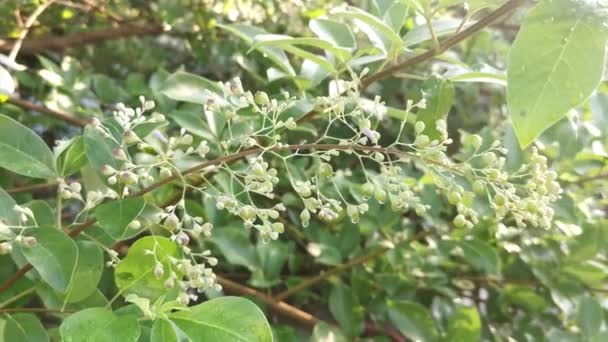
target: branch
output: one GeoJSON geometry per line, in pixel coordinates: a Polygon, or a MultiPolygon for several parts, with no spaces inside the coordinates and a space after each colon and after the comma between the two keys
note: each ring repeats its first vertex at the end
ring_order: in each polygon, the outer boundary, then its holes
{"type": "Polygon", "coordinates": [[[322,322],[319,318],[281,301],[277,301],[265,294],[222,277],[217,276],[218,283],[228,292],[243,295],[253,296],[264,302],[273,311],[283,316],[293,320],[310,329],[314,328],[315,324],[322,322]]]}
{"type": "Polygon", "coordinates": [[[54,188],[57,187],[58,183],[56,182],[51,182],[49,183],[40,183],[14,187],[7,190],[6,189],[7,193],[12,193],[31,192],[49,190],[54,188]]]}
{"type": "MultiPolygon", "coordinates": [[[[49,50],[61,51],[71,47],[93,44],[108,40],[112,40],[136,36],[156,35],[165,31],[161,25],[153,24],[149,26],[140,26],[126,25],[92,31],[79,32],[64,36],[53,36],[30,39],[23,41],[22,52],[26,54],[37,54],[49,50]]],[[[0,52],[9,52],[17,43],[15,41],[0,39],[0,52]]]]}
{"type": "Polygon", "coordinates": [[[389,77],[398,71],[408,68],[428,60],[442,53],[483,29],[514,9],[524,4],[527,0],[510,0],[474,24],[440,43],[436,48],[415,56],[402,62],[385,68],[379,72],[363,80],[360,88],[365,89],[371,84],[379,80],[389,77]]]}
{"type": "Polygon", "coordinates": [[[5,309],[0,309],[0,313],[74,313],[78,311],[78,310],[65,309],[55,308],[3,308],[5,309]]]}
{"type": "Polygon", "coordinates": [[[40,15],[56,0],[50,0],[38,6],[35,10],[26,21],[24,27],[21,31],[18,38],[12,47],[8,56],[10,61],[15,61],[21,47],[25,38],[29,32],[32,26],[38,17],[40,15]]]}
{"type": "MultiPolygon", "coordinates": [[[[275,300],[280,301],[285,300],[285,299],[302,290],[312,286],[328,278],[333,275],[341,273],[348,270],[354,266],[364,263],[384,254],[393,248],[385,247],[381,247],[365,255],[356,258],[344,264],[339,265],[327,271],[323,271],[318,275],[308,279],[299,284],[284,291],[275,296],[275,300]]],[[[413,236],[399,243],[400,244],[410,243],[411,242],[419,239],[429,234],[427,231],[421,231],[413,236]]]]}
{"type": "Polygon", "coordinates": [[[57,111],[35,104],[35,103],[17,98],[10,97],[7,102],[27,110],[35,111],[40,113],[65,122],[75,126],[82,127],[86,126],[89,122],[86,120],[80,119],[71,115],[67,113],[57,111]]]}
{"type": "MultiPolygon", "coordinates": [[[[441,164],[431,159],[425,159],[413,153],[393,149],[389,149],[376,146],[367,146],[355,145],[351,146],[332,144],[299,144],[297,145],[285,145],[266,148],[254,148],[234,154],[221,157],[216,159],[201,163],[181,172],[181,175],[174,175],[163,179],[130,195],[129,197],[137,197],[148,193],[179,178],[210,167],[233,162],[251,155],[271,151],[276,152],[280,151],[307,150],[332,150],[351,151],[353,150],[371,152],[379,152],[385,154],[397,155],[412,158],[423,159],[430,163],[441,164]]],[[[0,286],[0,294],[8,289],[19,279],[32,269],[32,264],[26,264],[4,282],[0,286]]],[[[96,219],[92,218],[76,227],[76,228],[67,232],[69,236],[74,237],[78,235],[96,223],[96,219]]],[[[170,205],[173,199],[162,205],[163,206],[170,205]]],[[[448,167],[442,164],[440,165],[448,167]]]]}

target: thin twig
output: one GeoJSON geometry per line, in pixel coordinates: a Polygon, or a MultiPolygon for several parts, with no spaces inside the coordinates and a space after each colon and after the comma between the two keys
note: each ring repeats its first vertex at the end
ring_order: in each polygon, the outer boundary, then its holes
{"type": "Polygon", "coordinates": [[[322,321],[318,318],[310,314],[288,304],[284,302],[275,300],[271,297],[265,294],[222,277],[217,276],[218,283],[229,293],[234,293],[242,295],[254,296],[264,302],[273,311],[280,314],[285,317],[293,320],[310,329],[314,328],[314,326],[322,321]]]}
{"type": "Polygon", "coordinates": [[[58,183],[56,182],[51,182],[47,183],[43,183],[26,185],[14,187],[7,190],[5,190],[9,193],[33,192],[44,190],[49,190],[54,188],[57,187],[58,183]]]}
{"type": "MultiPolygon", "coordinates": [[[[276,301],[281,301],[304,289],[305,289],[325,280],[331,276],[337,274],[344,272],[357,265],[362,264],[382,255],[393,248],[381,247],[369,253],[353,259],[348,262],[322,272],[316,276],[308,279],[299,284],[280,293],[274,297],[276,301]]],[[[412,237],[401,242],[399,244],[411,243],[412,241],[416,241],[429,234],[427,231],[421,231],[412,237]]]]}
{"type": "Polygon", "coordinates": [[[361,87],[364,89],[371,84],[382,79],[389,77],[398,71],[408,68],[428,60],[444,52],[467,38],[480,31],[514,9],[524,4],[528,0],[509,0],[509,1],[472,25],[441,42],[438,47],[415,56],[400,63],[387,67],[379,72],[363,80],[361,87]]]}
{"type": "MultiPolygon", "coordinates": [[[[49,50],[60,51],[73,47],[97,43],[109,40],[113,40],[136,36],[156,35],[164,32],[164,29],[161,25],[153,24],[146,26],[125,25],[92,31],[81,32],[63,36],[54,36],[28,39],[23,42],[22,47],[22,53],[33,55],[49,50]]],[[[15,45],[15,41],[0,39],[0,52],[10,51],[15,45]]]]}
{"type": "MultiPolygon", "coordinates": [[[[355,150],[369,152],[378,152],[386,154],[398,155],[413,158],[424,159],[413,153],[393,149],[389,149],[376,146],[364,146],[356,145],[352,146],[333,144],[300,144],[298,145],[286,145],[267,148],[254,148],[234,154],[221,157],[216,159],[201,163],[181,172],[182,177],[208,168],[226,163],[230,163],[240,159],[266,151],[271,151],[275,152],[282,151],[305,150],[333,150],[350,151],[355,150]]],[[[2,293],[12,286],[15,282],[32,269],[32,264],[26,264],[6,280],[0,286],[0,293],[2,293]]],[[[137,197],[148,193],[164,185],[177,180],[180,176],[174,175],[163,179],[130,195],[129,197],[137,197]]],[[[93,218],[68,231],[69,236],[74,237],[95,224],[97,220],[93,218]]],[[[436,161],[429,159],[428,162],[437,163],[436,161]]],[[[173,198],[168,203],[174,200],[173,198]]]]}
{"type": "Polygon", "coordinates": [[[89,122],[86,120],[75,117],[67,113],[54,110],[38,105],[32,102],[13,97],[10,97],[7,102],[17,106],[28,110],[35,111],[40,113],[65,122],[75,126],[82,127],[86,126],[89,122]]]}
{"type": "Polygon", "coordinates": [[[0,309],[0,313],[74,313],[78,311],[78,310],[67,309],[55,308],[3,308],[5,309],[0,309]]]}
{"type": "Polygon", "coordinates": [[[39,15],[40,15],[56,0],[50,0],[39,5],[36,9],[27,19],[23,28],[20,33],[18,38],[12,47],[8,57],[10,61],[15,61],[24,40],[33,24],[34,24],[39,15]]]}

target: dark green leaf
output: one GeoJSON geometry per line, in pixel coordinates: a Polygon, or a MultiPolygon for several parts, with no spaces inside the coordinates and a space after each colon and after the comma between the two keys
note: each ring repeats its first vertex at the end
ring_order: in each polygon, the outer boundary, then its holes
{"type": "Polygon", "coordinates": [[[363,323],[364,316],[363,309],[360,305],[357,297],[352,289],[340,282],[337,282],[332,288],[329,299],[329,308],[334,318],[338,321],[340,325],[349,336],[357,336],[362,332],[364,327],[363,323]]]}
{"type": "Polygon", "coordinates": [[[35,315],[26,313],[18,313],[16,314],[3,316],[5,323],[3,329],[2,341],[37,342],[41,342],[50,341],[46,331],[41,323],[35,315]]]}

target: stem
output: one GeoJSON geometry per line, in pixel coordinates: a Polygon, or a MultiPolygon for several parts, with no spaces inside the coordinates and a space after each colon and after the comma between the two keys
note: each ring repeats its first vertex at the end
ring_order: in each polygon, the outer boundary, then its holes
{"type": "Polygon", "coordinates": [[[12,48],[9,54],[9,60],[14,61],[15,60],[24,40],[28,33],[30,29],[40,14],[41,15],[44,11],[44,10],[50,6],[55,0],[49,0],[36,8],[36,9],[25,22],[25,26],[20,33],[18,38],[12,48]]]}
{"type": "Polygon", "coordinates": [[[476,33],[480,31],[514,9],[524,4],[527,0],[510,0],[474,24],[445,40],[439,44],[438,48],[422,53],[404,61],[385,68],[379,72],[361,81],[361,88],[364,89],[373,83],[391,76],[397,71],[408,68],[428,60],[440,54],[476,33]]]}
{"type": "MultiPolygon", "coordinates": [[[[373,146],[352,145],[352,146],[333,144],[297,144],[295,145],[284,145],[280,147],[260,148],[254,148],[201,163],[183,171],[180,176],[174,175],[163,179],[130,195],[129,197],[137,197],[148,193],[183,176],[225,163],[230,163],[248,156],[263,152],[291,151],[296,150],[328,150],[376,152],[400,156],[414,159],[425,160],[426,162],[436,164],[458,173],[458,171],[432,159],[428,159],[411,152],[401,151],[396,149],[373,146]]],[[[0,286],[0,293],[2,293],[12,286],[15,282],[32,269],[32,264],[26,264],[6,280],[0,286]]],[[[68,232],[69,236],[74,237],[95,224],[97,220],[92,218],[78,226],[68,232]]],[[[174,198],[166,202],[161,206],[168,206],[180,198],[174,198]]]]}
{"type": "Polygon", "coordinates": [[[78,119],[80,118],[75,117],[70,114],[53,110],[36,104],[28,101],[12,97],[7,100],[7,102],[22,108],[29,110],[35,111],[40,113],[62,121],[75,126],[82,127],[86,126],[88,124],[88,120],[78,119]]]}
{"type": "Polygon", "coordinates": [[[8,299],[1,303],[0,304],[0,309],[1,309],[10,304],[26,296],[35,291],[36,287],[34,286],[23,291],[8,299]]]}
{"type": "Polygon", "coordinates": [[[77,310],[55,308],[8,308],[4,309],[0,309],[0,313],[74,313],[79,311],[77,310]]]}
{"type": "Polygon", "coordinates": [[[61,191],[58,191],[56,195],[56,228],[58,229],[62,229],[62,202],[61,191]]]}
{"type": "MultiPolygon", "coordinates": [[[[344,264],[339,265],[327,271],[323,271],[318,275],[308,279],[297,285],[282,292],[275,296],[275,300],[280,301],[285,299],[302,290],[312,286],[328,278],[333,275],[341,273],[348,270],[354,266],[364,263],[384,254],[393,248],[385,247],[381,247],[369,253],[351,260],[344,264]]],[[[427,231],[421,231],[410,238],[403,241],[398,244],[399,245],[412,242],[421,238],[429,234],[427,231]]]]}

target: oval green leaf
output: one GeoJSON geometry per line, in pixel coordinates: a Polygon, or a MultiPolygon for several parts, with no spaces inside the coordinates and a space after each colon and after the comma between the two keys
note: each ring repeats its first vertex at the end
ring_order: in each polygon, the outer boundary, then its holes
{"type": "Polygon", "coordinates": [[[246,299],[238,297],[220,297],[192,307],[187,311],[182,311],[168,316],[171,320],[192,342],[217,341],[262,342],[272,341],[272,331],[262,311],[252,302],[246,299]]]}
{"type": "Polygon", "coordinates": [[[507,94],[508,107],[520,145],[526,147],[545,130],[567,114],[569,110],[581,104],[590,96],[601,80],[605,68],[606,44],[608,33],[601,20],[594,13],[592,2],[565,0],[541,1],[526,18],[512,46],[509,58],[507,94]]]}
{"type": "Polygon", "coordinates": [[[177,273],[179,278],[179,272],[174,269],[169,257],[179,258],[180,252],[178,246],[167,238],[154,236],[147,236],[136,241],[130,248],[127,256],[116,267],[114,276],[116,285],[123,295],[133,294],[153,300],[168,293],[164,283],[169,277],[172,270],[177,273]],[[163,277],[159,278],[155,276],[153,271],[157,262],[162,262],[165,271],[163,277]],[[146,251],[154,251],[152,256],[146,251]]]}
{"type": "Polygon", "coordinates": [[[53,154],[43,140],[35,133],[25,126],[5,115],[0,115],[0,167],[7,169],[18,174],[32,178],[52,178],[57,176],[53,154]]]}
{"type": "Polygon", "coordinates": [[[105,308],[89,308],[76,313],[64,320],[59,329],[63,341],[76,342],[100,342],[109,341],[134,342],[138,340],[140,333],[140,328],[136,317],[132,315],[117,315],[105,308]]]}
{"type": "Polygon", "coordinates": [[[98,206],[95,211],[95,214],[99,224],[110,236],[116,240],[123,240],[136,234],[139,231],[128,228],[129,224],[140,215],[145,206],[145,202],[142,197],[133,197],[135,198],[130,198],[108,202],[98,206]]]}

